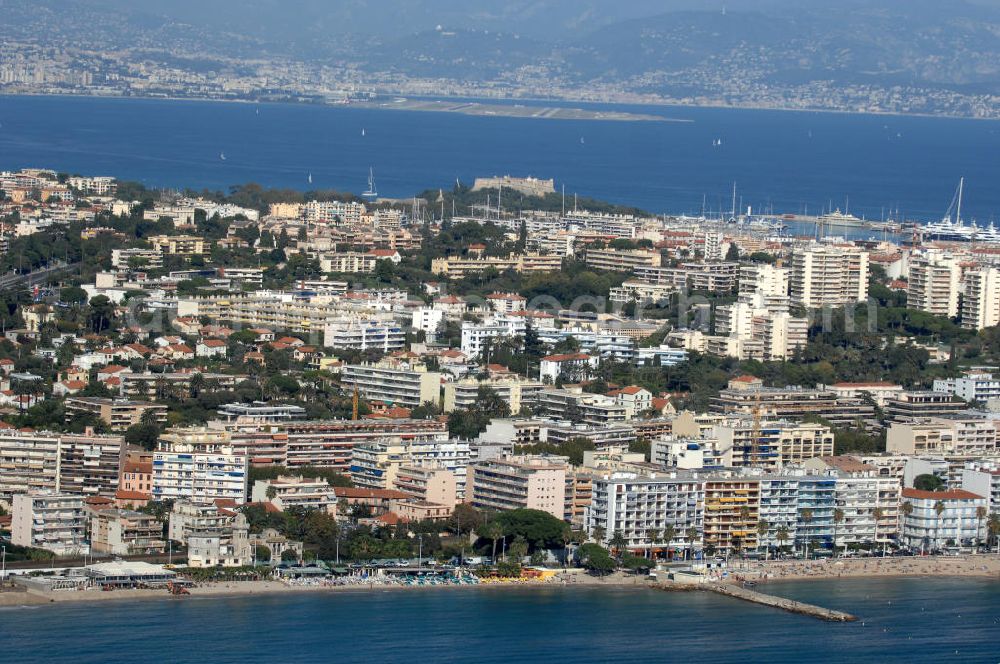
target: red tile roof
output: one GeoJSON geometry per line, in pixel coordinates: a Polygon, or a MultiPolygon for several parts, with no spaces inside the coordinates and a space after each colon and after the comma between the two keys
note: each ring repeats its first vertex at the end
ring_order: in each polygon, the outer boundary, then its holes
{"type": "Polygon", "coordinates": [[[912,488],[904,488],[902,492],[903,498],[910,498],[932,500],[957,500],[982,499],[983,497],[968,491],[962,490],[936,491],[925,491],[912,488]]]}

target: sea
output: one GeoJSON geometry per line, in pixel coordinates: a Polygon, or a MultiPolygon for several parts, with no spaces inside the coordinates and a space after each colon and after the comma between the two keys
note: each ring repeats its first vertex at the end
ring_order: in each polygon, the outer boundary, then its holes
{"type": "Polygon", "coordinates": [[[562,662],[581,664],[604,662],[768,662],[774,664],[801,662],[1000,662],[1000,583],[986,578],[803,580],[768,584],[765,591],[854,613],[861,619],[854,623],[829,623],[708,593],[672,593],[638,588],[566,587],[519,589],[459,588],[284,594],[249,597],[191,597],[156,600],[107,600],[94,604],[62,604],[0,609],[0,658],[20,664],[46,663],[215,664],[268,661],[287,663],[323,662],[378,664],[401,662],[452,662],[461,663],[562,662]]]}
{"type": "Polygon", "coordinates": [[[368,187],[369,169],[374,171],[377,191],[384,197],[406,198],[428,189],[450,189],[457,182],[471,184],[476,176],[503,175],[553,178],[571,206],[574,195],[594,197],[659,213],[691,214],[731,212],[734,184],[738,211],[813,214],[837,208],[867,219],[939,220],[951,206],[960,177],[966,178],[963,217],[984,225],[1000,218],[1000,121],[855,114],[650,106],[579,106],[658,115],[681,122],[559,120],[297,104],[261,104],[158,99],[33,96],[0,96],[0,170],[39,166],[88,175],[111,175],[160,187],[222,190],[247,182],[299,190],[330,189],[360,193],[368,187]]]}

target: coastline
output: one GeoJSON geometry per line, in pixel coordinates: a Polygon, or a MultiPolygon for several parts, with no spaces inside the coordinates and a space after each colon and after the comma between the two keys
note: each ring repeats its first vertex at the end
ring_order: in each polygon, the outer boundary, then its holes
{"type": "MultiPolygon", "coordinates": [[[[530,581],[465,585],[418,586],[384,585],[376,583],[345,585],[292,585],[278,581],[236,581],[201,584],[190,589],[190,596],[176,598],[162,589],[117,590],[108,592],[96,589],[77,591],[33,591],[0,593],[0,608],[34,607],[44,605],[95,603],[109,601],[218,599],[327,593],[357,594],[361,593],[472,589],[481,590],[531,590],[603,589],[661,590],[676,591],[702,589],[698,587],[655,582],[642,576],[633,576],[619,572],[607,577],[593,577],[579,570],[562,573],[550,581],[530,581]]],[[[767,561],[734,564],[730,569],[730,578],[723,583],[736,584],[749,580],[765,586],[771,582],[806,581],[833,581],[838,579],[875,578],[976,578],[1000,581],[1000,556],[992,554],[958,557],[873,558],[801,561],[767,561]]]]}
{"type": "MultiPolygon", "coordinates": [[[[747,111],[882,117],[916,118],[996,122],[1000,121],[1000,117],[980,117],[942,113],[907,113],[895,111],[862,111],[827,108],[810,108],[740,104],[710,103],[692,104],[673,101],[599,101],[571,98],[450,96],[430,97],[418,94],[399,94],[387,92],[379,94],[386,98],[400,98],[454,104],[474,103],[502,106],[517,104],[538,110],[546,110],[545,104],[565,105],[574,104],[585,106],[581,110],[586,111],[586,106],[627,107],[645,107],[655,109],[694,109],[741,110],[747,111]]],[[[346,104],[306,101],[211,97],[200,96],[99,94],[93,92],[65,93],[16,91],[18,92],[0,92],[0,97],[39,97],[60,98],[67,97],[105,99],[168,101],[211,102],[237,104],[279,104],[328,108],[358,108],[374,110],[409,110],[425,112],[457,112],[444,109],[392,109],[389,105],[369,101],[346,104]]],[[[542,117],[463,113],[467,115],[482,117],[513,117],[527,119],[550,119],[542,117]]],[[[693,121],[680,118],[659,117],[651,121],[687,123],[693,121]]],[[[652,120],[642,119],[627,119],[593,118],[602,121],[648,122],[652,120]]]]}

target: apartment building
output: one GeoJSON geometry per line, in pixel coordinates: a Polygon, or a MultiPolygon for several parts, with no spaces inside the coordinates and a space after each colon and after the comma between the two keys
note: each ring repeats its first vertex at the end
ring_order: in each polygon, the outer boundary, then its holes
{"type": "Polygon", "coordinates": [[[792,302],[797,305],[809,308],[838,307],[866,301],[868,296],[868,252],[845,247],[810,245],[794,251],[791,262],[790,291],[792,302]]]}
{"type": "Polygon", "coordinates": [[[587,265],[595,269],[620,272],[631,272],[640,267],[659,267],[661,263],[661,257],[659,251],[636,249],[631,250],[613,249],[602,249],[588,248],[585,255],[585,261],[587,265]]]}
{"type": "Polygon", "coordinates": [[[749,265],[739,265],[738,287],[740,295],[758,295],[766,297],[787,297],[789,291],[790,275],[790,269],[765,263],[749,265]]]}
{"type": "Polygon", "coordinates": [[[961,489],[986,498],[988,502],[987,506],[990,513],[1000,513],[1000,464],[995,460],[978,460],[966,462],[961,474],[961,489]]]}
{"type": "Polygon", "coordinates": [[[307,478],[300,476],[282,476],[273,479],[257,480],[252,487],[251,500],[256,503],[269,502],[282,512],[292,508],[317,509],[336,514],[337,502],[333,487],[323,478],[307,478]]]}
{"type": "Polygon", "coordinates": [[[928,390],[911,390],[898,393],[886,399],[883,410],[887,419],[896,422],[910,422],[920,419],[935,416],[944,416],[958,414],[966,410],[966,404],[952,394],[928,390]]]}
{"type": "Polygon", "coordinates": [[[382,401],[395,405],[411,408],[427,403],[440,404],[441,381],[442,377],[440,373],[423,370],[406,370],[384,362],[371,365],[345,365],[341,371],[341,383],[348,389],[357,389],[361,396],[368,401],[382,401]]]}
{"type": "Polygon", "coordinates": [[[983,538],[985,520],[978,515],[978,508],[988,508],[987,498],[961,489],[933,492],[904,487],[901,498],[910,505],[911,511],[903,516],[901,539],[906,546],[924,551],[934,551],[950,546],[967,546],[975,544],[983,538]]]}
{"type": "Polygon", "coordinates": [[[566,495],[566,476],[569,471],[567,460],[562,457],[536,456],[513,456],[500,459],[483,460],[469,466],[468,483],[468,502],[479,509],[506,510],[524,508],[545,511],[560,519],[564,519],[566,495]]]}
{"type": "Polygon", "coordinates": [[[157,269],[162,267],[162,251],[158,249],[130,248],[118,248],[112,250],[112,265],[115,270],[121,271],[130,269],[134,266],[140,267],[146,269],[157,269]]]}
{"type": "Polygon", "coordinates": [[[177,500],[171,509],[168,530],[170,540],[180,542],[187,546],[188,567],[239,567],[251,564],[254,555],[250,545],[247,521],[243,514],[220,506],[214,502],[177,500]]]}
{"type": "Polygon", "coordinates": [[[9,500],[13,494],[44,490],[88,496],[100,495],[110,497],[114,495],[119,485],[119,472],[123,459],[125,445],[122,436],[21,431],[14,429],[0,430],[0,499],[9,500]]]}
{"type": "Polygon", "coordinates": [[[119,556],[162,553],[166,546],[163,533],[163,525],[155,516],[130,510],[118,509],[107,509],[94,512],[90,518],[90,531],[91,551],[96,554],[119,556]]]}
{"type": "Polygon", "coordinates": [[[477,274],[491,268],[501,273],[511,269],[520,273],[543,272],[558,272],[562,266],[562,257],[557,255],[529,253],[522,255],[513,254],[505,258],[489,256],[470,258],[453,257],[433,259],[431,269],[432,273],[449,278],[460,279],[470,275],[477,274]]]}
{"type": "Polygon", "coordinates": [[[213,427],[230,432],[232,449],[239,455],[247,456],[253,465],[282,465],[292,470],[305,466],[319,466],[348,472],[354,447],[377,442],[399,444],[405,441],[414,444],[443,443],[449,441],[447,423],[435,420],[361,419],[356,420],[289,421],[263,428],[256,424],[226,423],[213,423],[213,427]]]}
{"type": "Polygon", "coordinates": [[[996,378],[992,372],[980,370],[972,370],[964,373],[961,377],[948,379],[936,379],[933,383],[932,391],[949,393],[967,402],[977,402],[985,405],[992,400],[1000,399],[1000,378],[996,378]]]}
{"type": "Polygon", "coordinates": [[[508,404],[512,414],[518,413],[525,407],[532,407],[537,404],[540,391],[546,387],[541,382],[516,378],[500,378],[485,380],[467,378],[443,384],[443,412],[451,412],[457,409],[467,409],[479,403],[479,394],[481,389],[489,389],[496,393],[498,397],[508,404]]]}
{"type": "Polygon", "coordinates": [[[961,324],[965,329],[980,330],[1000,324],[1000,269],[992,267],[967,272],[964,277],[965,285],[961,307],[961,324]]]}
{"type": "Polygon", "coordinates": [[[12,500],[11,543],[20,546],[43,549],[60,556],[83,555],[89,552],[87,540],[87,516],[81,495],[48,491],[34,491],[15,495],[12,500]]]}
{"type": "Polygon", "coordinates": [[[398,350],[402,350],[405,346],[405,332],[401,325],[394,321],[382,321],[370,318],[328,321],[323,328],[323,345],[328,348],[350,350],[373,350],[387,353],[398,350]]]}
{"type": "Polygon", "coordinates": [[[760,501],[760,479],[739,477],[711,477],[704,481],[704,545],[713,547],[718,551],[727,553],[739,550],[751,550],[758,545],[758,534],[756,528],[759,519],[760,501]]]}
{"type": "Polygon", "coordinates": [[[67,422],[78,414],[93,414],[108,424],[112,429],[123,430],[142,422],[144,415],[148,412],[157,424],[165,424],[167,417],[167,406],[149,402],[124,399],[118,399],[94,397],[82,397],[70,396],[65,399],[64,404],[67,422]]]}
{"type": "Polygon", "coordinates": [[[987,418],[953,415],[949,416],[921,418],[908,422],[894,422],[888,427],[886,441],[886,451],[893,454],[910,455],[941,454],[978,455],[995,454],[998,450],[997,440],[998,432],[996,420],[987,418]]]}
{"type": "Polygon", "coordinates": [[[384,258],[373,253],[349,252],[323,253],[319,259],[321,270],[325,273],[374,273],[377,261],[384,258]]]}
{"type": "Polygon", "coordinates": [[[922,311],[936,315],[953,318],[958,316],[962,281],[962,269],[959,261],[955,256],[936,252],[911,258],[907,288],[907,308],[922,311]]]}
{"type": "Polygon", "coordinates": [[[442,468],[454,475],[457,498],[466,497],[467,481],[467,468],[471,459],[471,448],[468,443],[459,441],[435,442],[415,444],[405,440],[399,443],[374,442],[369,444],[356,446],[351,456],[350,474],[355,487],[374,489],[392,489],[397,480],[400,468],[407,466],[424,466],[442,468]]]}
{"type": "Polygon", "coordinates": [[[524,317],[520,316],[501,315],[489,318],[480,323],[464,321],[461,328],[461,350],[468,358],[478,358],[483,352],[488,340],[499,338],[514,338],[523,337],[526,330],[526,322],[524,317]]]}
{"type": "Polygon", "coordinates": [[[171,236],[163,235],[146,238],[152,248],[158,250],[164,254],[171,255],[203,255],[208,253],[209,246],[201,236],[181,235],[171,236]]]}
{"type": "Polygon", "coordinates": [[[679,472],[644,474],[633,472],[614,472],[592,478],[592,501],[585,512],[585,528],[589,533],[600,527],[605,534],[603,544],[607,543],[616,534],[623,535],[630,551],[648,554],[652,550],[700,550],[704,519],[705,493],[702,481],[696,475],[679,472]]]}
{"type": "Polygon", "coordinates": [[[835,392],[825,388],[807,388],[796,386],[789,386],[781,388],[763,386],[759,378],[745,376],[732,379],[727,388],[720,391],[718,395],[710,399],[710,410],[715,413],[750,413],[756,407],[769,416],[778,419],[800,419],[807,414],[814,414],[838,426],[853,427],[858,420],[875,421],[875,406],[860,398],[841,398],[835,392]]]}
{"type": "Polygon", "coordinates": [[[537,411],[540,415],[582,424],[606,426],[624,422],[629,419],[627,407],[614,398],[605,395],[586,393],[579,388],[567,389],[550,388],[540,391],[537,411]]]}
{"type": "Polygon", "coordinates": [[[721,448],[730,450],[733,467],[755,467],[770,470],[776,470],[789,465],[800,464],[812,458],[832,455],[834,451],[834,435],[829,427],[815,423],[797,423],[786,421],[761,421],[758,432],[752,419],[734,419],[714,426],[711,437],[719,442],[721,448]]]}
{"type": "Polygon", "coordinates": [[[153,500],[191,500],[208,501],[218,499],[229,499],[239,503],[245,502],[247,490],[248,457],[233,449],[230,433],[204,428],[174,429],[162,435],[153,457],[153,470],[152,493],[153,500]]]}
{"type": "Polygon", "coordinates": [[[455,474],[446,467],[438,465],[420,465],[404,464],[397,469],[391,488],[406,494],[414,500],[444,506],[450,510],[454,508],[457,502],[457,484],[455,474]]]}

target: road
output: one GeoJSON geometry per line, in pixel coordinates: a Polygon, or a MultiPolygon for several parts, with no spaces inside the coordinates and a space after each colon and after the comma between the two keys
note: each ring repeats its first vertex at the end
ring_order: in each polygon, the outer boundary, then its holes
{"type": "Polygon", "coordinates": [[[74,263],[68,264],[57,261],[44,268],[25,274],[7,274],[0,277],[0,290],[6,290],[10,288],[23,285],[30,287],[37,284],[41,284],[48,280],[51,276],[60,272],[76,269],[80,267],[82,263],[74,263]]]}

